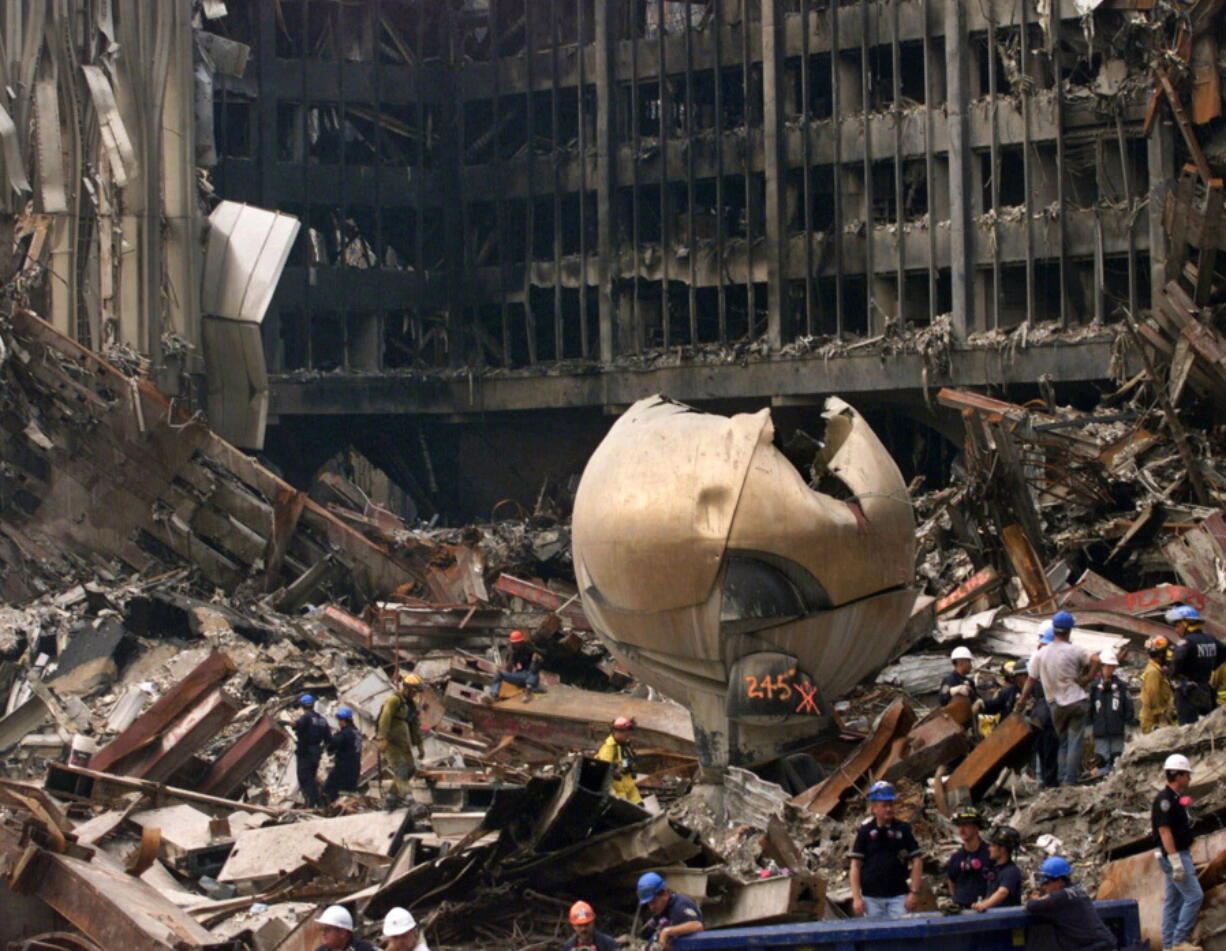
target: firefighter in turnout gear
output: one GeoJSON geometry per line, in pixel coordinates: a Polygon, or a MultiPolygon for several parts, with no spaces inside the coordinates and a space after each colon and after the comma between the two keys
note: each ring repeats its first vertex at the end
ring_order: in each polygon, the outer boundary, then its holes
{"type": "Polygon", "coordinates": [[[613,721],[611,734],[606,738],[596,754],[598,760],[612,763],[614,767],[614,779],[610,791],[616,796],[635,804],[641,804],[642,800],[634,776],[635,753],[630,743],[631,734],[635,724],[633,718],[619,717],[613,721]]]}
{"type": "Polygon", "coordinates": [[[414,673],[407,673],[402,675],[397,683],[395,692],[385,700],[378,719],[377,738],[380,752],[393,774],[392,787],[385,798],[384,807],[390,811],[403,804],[409,807],[413,818],[420,818],[429,812],[427,808],[415,801],[411,793],[409,781],[416,772],[413,747],[420,758],[424,753],[417,696],[424,687],[421,677],[414,673]]]}

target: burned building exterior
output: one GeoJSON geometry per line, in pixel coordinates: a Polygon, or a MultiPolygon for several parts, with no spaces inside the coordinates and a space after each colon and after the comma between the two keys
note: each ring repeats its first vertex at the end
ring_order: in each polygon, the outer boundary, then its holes
{"type": "MultiPolygon", "coordinates": [[[[755,358],[784,364],[834,337],[854,342],[931,326],[947,314],[955,338],[1051,320],[1066,328],[1106,321],[1148,305],[1159,202],[1147,200],[1175,162],[1168,131],[1140,136],[1149,84],[1125,58],[1132,10],[1042,4],[910,2],[829,5],[802,0],[677,2],[673,0],[336,4],[306,0],[277,6],[234,4],[219,28],[254,47],[244,78],[223,77],[216,94],[219,194],[299,214],[306,225],[266,326],[265,341],[274,371],[345,369],[367,373],[354,387],[281,381],[280,413],[429,410],[424,397],[381,384],[378,374],[463,367],[579,373],[672,352],[670,367],[702,362],[704,350],[740,346],[755,358]]],[[[493,408],[558,406],[557,378],[495,399],[493,408]]],[[[1057,379],[1073,369],[1050,354],[1040,364],[1057,379]]],[[[745,395],[782,393],[761,379],[745,395]]]]}

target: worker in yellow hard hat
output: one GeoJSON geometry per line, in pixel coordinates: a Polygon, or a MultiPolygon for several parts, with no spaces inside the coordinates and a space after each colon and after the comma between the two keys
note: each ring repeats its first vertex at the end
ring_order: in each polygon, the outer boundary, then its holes
{"type": "Polygon", "coordinates": [[[419,757],[424,756],[418,697],[424,686],[421,676],[408,671],[397,678],[394,691],[383,703],[377,724],[377,741],[380,752],[393,774],[392,786],[385,798],[384,807],[390,811],[402,805],[409,807],[414,818],[420,818],[429,812],[426,807],[416,802],[411,793],[409,782],[416,770],[413,747],[419,757]]]}
{"type": "Polygon", "coordinates": [[[636,723],[632,718],[620,716],[613,721],[611,732],[601,746],[596,754],[597,759],[613,764],[614,778],[610,791],[614,795],[635,804],[642,804],[642,799],[634,777],[635,753],[631,743],[631,735],[636,723]]]}

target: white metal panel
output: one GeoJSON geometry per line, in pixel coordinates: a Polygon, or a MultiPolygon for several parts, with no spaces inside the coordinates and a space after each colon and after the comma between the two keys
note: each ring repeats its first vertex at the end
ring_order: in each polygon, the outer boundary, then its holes
{"type": "Polygon", "coordinates": [[[210,228],[205,264],[202,307],[205,314],[256,323],[262,322],[301,224],[293,216],[232,202],[222,202],[210,216],[210,228]]]}

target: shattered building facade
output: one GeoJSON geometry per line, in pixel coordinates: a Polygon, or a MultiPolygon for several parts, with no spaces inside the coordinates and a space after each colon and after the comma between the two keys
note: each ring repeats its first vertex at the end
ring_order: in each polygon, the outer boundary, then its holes
{"type": "MultiPolygon", "coordinates": [[[[804,0],[676,2],[669,0],[492,0],[450,5],[393,2],[341,5],[307,0],[270,7],[235,4],[216,28],[253,47],[247,75],[220,80],[215,101],[219,194],[300,215],[305,227],[264,328],[279,414],[439,413],[625,404],[656,390],[689,400],[909,389],[919,384],[920,362],[877,368],[836,350],[818,365],[803,359],[828,342],[861,343],[936,327],[958,339],[1053,320],[1062,328],[1097,326],[1149,305],[1160,233],[1160,192],[1176,161],[1167,121],[1141,136],[1149,83],[1131,36],[1140,16],[1131,4],[1103,4],[1092,14],[1075,5],[919,2],[828,4],[804,0]],[[749,357],[753,372],[727,374],[702,366],[749,357]],[[439,385],[405,387],[403,374],[422,370],[439,385]],[[647,389],[634,371],[658,370],[647,389]]],[[[1092,346],[1043,351],[1013,378],[1085,379],[1092,346]]],[[[990,372],[963,355],[948,370],[957,383],[988,382],[990,372]]]]}

